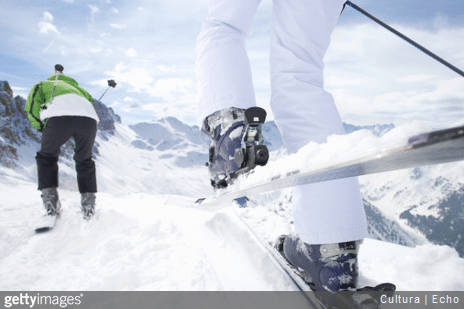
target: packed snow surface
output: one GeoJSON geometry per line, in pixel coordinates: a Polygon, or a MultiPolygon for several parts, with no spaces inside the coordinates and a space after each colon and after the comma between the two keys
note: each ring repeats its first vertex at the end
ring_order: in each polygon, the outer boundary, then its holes
{"type": "MultiPolygon", "coordinates": [[[[159,160],[157,152],[150,152],[127,146],[127,141],[134,138],[131,130],[121,126],[112,140],[101,141],[97,161],[99,188],[96,217],[87,222],[81,218],[79,193],[73,187],[73,169],[65,164],[60,163],[62,184],[59,191],[63,211],[55,229],[45,234],[34,234],[37,218],[43,215],[40,194],[36,189],[34,164],[18,169],[0,168],[0,290],[28,290],[32,291],[57,290],[94,290],[219,291],[258,291],[294,289],[286,277],[271,260],[259,239],[265,243],[273,241],[281,234],[292,232],[291,208],[285,203],[290,191],[274,192],[251,199],[249,208],[240,208],[233,203],[213,208],[207,208],[194,203],[196,198],[211,194],[206,167],[196,167],[184,169],[177,168],[167,160],[159,160]]],[[[401,291],[438,290],[464,290],[464,262],[453,248],[426,243],[412,248],[366,238],[361,248],[359,259],[360,273],[360,285],[373,285],[383,282],[394,282],[401,291]]],[[[373,140],[369,136],[364,143],[361,133],[357,141],[362,144],[373,140]]],[[[32,149],[30,154],[23,150],[23,156],[33,156],[32,149]]]]}
{"type": "MultiPolygon", "coordinates": [[[[234,206],[212,211],[194,205],[194,199],[176,195],[159,195],[144,193],[133,193],[121,195],[102,193],[98,195],[98,216],[87,223],[82,220],[79,209],[78,193],[64,190],[60,192],[63,205],[62,217],[53,231],[35,236],[33,231],[35,222],[42,213],[38,203],[39,197],[34,184],[23,181],[13,181],[16,186],[4,182],[0,184],[2,195],[1,209],[2,223],[0,230],[0,290],[227,290],[233,291],[290,290],[292,286],[270,260],[265,252],[237,215],[242,215],[249,223],[258,225],[257,233],[271,241],[281,233],[289,232],[290,226],[283,218],[259,207],[242,210],[234,206]]],[[[360,251],[361,284],[372,284],[388,281],[396,283],[399,290],[464,290],[464,260],[460,259],[454,249],[429,244],[412,248],[366,239],[360,251]]]]}

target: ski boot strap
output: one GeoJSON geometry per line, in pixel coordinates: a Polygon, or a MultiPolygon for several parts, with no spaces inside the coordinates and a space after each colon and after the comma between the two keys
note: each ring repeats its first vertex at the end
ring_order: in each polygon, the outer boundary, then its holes
{"type": "Polygon", "coordinates": [[[245,121],[245,109],[242,109],[233,107],[229,107],[218,111],[206,117],[203,122],[201,131],[213,139],[214,139],[216,134],[216,127],[221,126],[221,132],[225,132],[235,123],[239,121],[245,121]]]}
{"type": "Polygon", "coordinates": [[[358,245],[356,241],[352,241],[348,242],[330,244],[326,244],[320,245],[320,253],[322,258],[328,258],[338,256],[344,254],[350,254],[348,253],[357,254],[358,252],[358,245]]]}

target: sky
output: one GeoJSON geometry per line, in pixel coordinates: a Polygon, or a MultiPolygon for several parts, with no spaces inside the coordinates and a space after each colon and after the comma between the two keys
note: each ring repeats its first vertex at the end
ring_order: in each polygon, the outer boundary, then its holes
{"type": "MultiPolygon", "coordinates": [[[[128,125],[173,116],[189,124],[197,124],[196,111],[198,100],[195,77],[195,44],[208,8],[208,0],[130,0],[3,0],[0,12],[0,80],[8,80],[16,95],[26,97],[34,84],[49,77],[53,73],[55,64],[60,63],[65,67],[64,73],[74,78],[98,100],[108,87],[107,80],[114,79],[119,85],[106,93],[102,101],[120,115],[123,123],[128,125]]],[[[417,120],[425,122],[435,128],[449,127],[464,120],[464,78],[452,71],[378,25],[351,7],[346,7],[333,34],[331,44],[326,56],[325,86],[333,95],[343,120],[348,123],[362,125],[393,123],[397,125],[417,120]]],[[[355,0],[354,3],[464,71],[464,0],[355,0]]],[[[246,42],[252,68],[257,103],[268,111],[271,120],[268,52],[272,0],[263,0],[256,17],[253,32],[246,42]]]]}

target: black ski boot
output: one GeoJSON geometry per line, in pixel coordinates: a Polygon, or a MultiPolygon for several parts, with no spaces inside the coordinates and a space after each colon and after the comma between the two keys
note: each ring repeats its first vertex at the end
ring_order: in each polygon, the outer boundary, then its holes
{"type": "Polygon", "coordinates": [[[81,194],[81,208],[83,216],[84,219],[87,220],[91,219],[95,213],[96,196],[95,193],[85,193],[81,194]]]}

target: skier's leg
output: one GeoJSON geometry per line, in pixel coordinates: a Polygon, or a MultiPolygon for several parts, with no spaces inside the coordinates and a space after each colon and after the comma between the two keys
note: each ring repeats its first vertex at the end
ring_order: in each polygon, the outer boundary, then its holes
{"type": "Polygon", "coordinates": [[[73,122],[75,130],[74,137],[76,145],[75,146],[75,154],[74,158],[76,165],[77,178],[79,191],[81,194],[81,209],[85,220],[91,219],[95,211],[95,205],[97,188],[96,173],[96,168],[95,163],[92,157],[92,151],[96,136],[97,128],[97,124],[95,120],[87,117],[73,117],[73,122]]]}
{"type": "Polygon", "coordinates": [[[57,187],[59,183],[58,174],[59,169],[58,164],[58,156],[49,155],[40,151],[36,154],[36,158],[38,177],[38,189],[41,190],[48,188],[57,187]]]}
{"type": "Polygon", "coordinates": [[[304,145],[311,141],[322,143],[326,142],[326,137],[334,133],[343,135],[344,131],[340,117],[331,94],[324,90],[323,71],[324,66],[323,59],[330,42],[330,37],[342,8],[344,0],[296,0],[292,1],[274,0],[273,15],[271,34],[271,50],[270,55],[272,95],[271,105],[275,114],[275,119],[281,131],[286,146],[290,152],[295,152],[304,145]]]}
{"type": "MultiPolygon", "coordinates": [[[[274,0],[273,16],[271,36],[271,75],[272,97],[271,102],[276,122],[281,132],[285,145],[291,153],[297,152],[300,148],[310,142],[324,143],[331,134],[344,134],[343,126],[332,96],[323,89],[323,58],[329,45],[330,37],[342,8],[344,0],[296,0],[292,1],[274,0]]],[[[347,179],[294,187],[293,192],[293,209],[295,229],[301,240],[305,243],[306,249],[310,250],[309,244],[337,244],[362,239],[367,236],[366,220],[358,183],[356,178],[347,179]]],[[[287,245],[288,248],[298,243],[293,241],[287,245]]],[[[301,252],[294,248],[297,256],[301,252]]]]}
{"type": "Polygon", "coordinates": [[[95,120],[87,117],[71,117],[70,121],[74,128],[75,152],[74,158],[76,165],[77,178],[79,191],[80,193],[97,192],[96,171],[95,163],[92,157],[92,151],[96,136],[97,128],[97,124],[95,120]]]}
{"type": "Polygon", "coordinates": [[[57,116],[49,119],[42,133],[41,147],[36,156],[36,160],[38,169],[38,186],[39,190],[52,187],[58,187],[58,157],[60,153],[60,148],[71,136],[71,134],[67,127],[63,126],[62,121],[57,116]]]}
{"type": "Polygon", "coordinates": [[[261,0],[210,0],[208,16],[197,39],[196,54],[196,74],[200,103],[199,101],[198,119],[202,121],[208,116],[219,110],[232,107],[244,109],[255,105],[255,96],[252,81],[250,64],[245,46],[246,39],[251,33],[254,17],[261,0]]]}
{"type": "Polygon", "coordinates": [[[42,191],[42,197],[44,206],[48,214],[54,215],[59,214],[60,206],[57,189],[59,183],[58,170],[58,157],[60,153],[60,148],[71,136],[71,132],[62,120],[58,117],[54,117],[49,119],[42,133],[41,149],[37,153],[36,158],[38,174],[38,189],[42,191]]]}
{"type": "MultiPolygon", "coordinates": [[[[280,129],[285,143],[291,153],[312,141],[324,143],[330,134],[344,134],[343,126],[332,96],[323,89],[323,58],[329,45],[330,37],[342,8],[344,0],[296,0],[290,1],[274,0],[273,17],[271,37],[271,64],[272,98],[271,102],[276,122],[280,129]]],[[[347,179],[297,187],[293,190],[295,226],[297,232],[303,241],[314,244],[336,243],[362,239],[367,235],[366,219],[356,177],[347,179]]]]}
{"type": "Polygon", "coordinates": [[[255,105],[255,96],[252,81],[250,65],[245,46],[246,37],[251,33],[254,17],[261,0],[210,0],[208,16],[197,39],[196,58],[196,73],[198,89],[200,98],[198,116],[202,123],[202,130],[212,138],[210,149],[209,167],[212,185],[216,188],[226,186],[225,177],[239,168],[233,159],[236,149],[240,147],[245,125],[244,120],[244,110],[255,105]]]}

